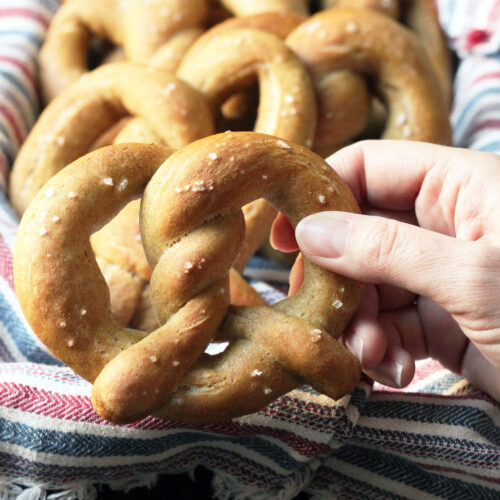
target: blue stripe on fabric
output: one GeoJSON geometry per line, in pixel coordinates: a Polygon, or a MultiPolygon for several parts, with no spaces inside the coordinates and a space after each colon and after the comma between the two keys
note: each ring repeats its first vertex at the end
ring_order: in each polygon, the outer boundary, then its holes
{"type": "Polygon", "coordinates": [[[44,39],[36,34],[30,31],[21,30],[15,29],[17,30],[8,30],[0,31],[0,44],[2,41],[2,37],[18,36],[24,40],[22,41],[28,41],[32,43],[38,50],[43,43],[44,39]]]}
{"type": "Polygon", "coordinates": [[[61,431],[42,429],[6,419],[0,417],[0,442],[10,443],[39,452],[62,456],[75,457],[81,457],[142,456],[146,457],[162,453],[166,450],[181,446],[191,445],[197,446],[202,442],[201,446],[210,446],[207,442],[216,446],[220,443],[232,442],[256,453],[266,457],[284,469],[290,471],[296,470],[304,464],[296,460],[285,452],[282,448],[270,442],[268,438],[263,438],[256,436],[221,436],[213,434],[190,431],[180,431],[153,439],[149,438],[136,439],[86,434],[81,432],[77,433],[70,433],[61,431]]]}
{"type": "Polygon", "coordinates": [[[364,406],[362,415],[367,417],[386,418],[396,418],[407,420],[410,427],[412,421],[416,422],[458,426],[463,426],[475,431],[495,445],[500,446],[500,433],[495,423],[490,415],[486,414],[483,410],[457,402],[457,405],[444,405],[429,403],[421,403],[414,401],[380,401],[368,400],[364,406]]]}
{"type": "Polygon", "coordinates": [[[30,333],[25,328],[23,323],[4,295],[0,293],[0,320],[6,332],[10,335],[11,339],[18,349],[27,360],[36,363],[40,363],[54,365],[58,365],[61,363],[50,354],[43,350],[38,346],[30,333]]]}
{"type": "Polygon", "coordinates": [[[349,464],[366,469],[367,471],[418,489],[427,494],[440,496],[449,500],[470,499],[498,499],[499,491],[475,483],[471,483],[442,475],[438,472],[431,472],[413,464],[409,461],[395,455],[364,447],[352,445],[347,445],[339,450],[336,456],[337,459],[349,464]]]}
{"type": "Polygon", "coordinates": [[[53,14],[56,12],[60,5],[60,1],[50,0],[38,0],[38,3],[40,3],[46,8],[53,14]]]}
{"type": "Polygon", "coordinates": [[[228,450],[215,449],[210,447],[199,446],[191,448],[177,454],[173,454],[164,459],[154,462],[135,462],[128,465],[100,466],[70,466],[46,464],[32,461],[9,453],[0,453],[0,473],[10,476],[30,478],[40,481],[50,480],[52,483],[55,479],[67,484],[69,477],[73,480],[81,479],[99,482],[121,479],[129,479],[141,473],[162,472],[167,471],[171,473],[184,471],[198,465],[204,465],[213,470],[222,470],[226,473],[233,473],[236,479],[245,484],[257,484],[261,487],[272,487],[273,483],[278,487],[283,477],[261,464],[228,450]]]}
{"type": "Polygon", "coordinates": [[[24,129],[24,135],[28,134],[30,130],[37,115],[33,114],[33,108],[29,107],[31,113],[30,120],[26,115],[25,107],[23,105],[15,95],[7,88],[3,85],[0,80],[0,92],[6,96],[16,107],[16,111],[22,122],[22,126],[24,129]]]}
{"type": "Polygon", "coordinates": [[[38,106],[28,90],[27,87],[23,81],[17,78],[17,76],[4,70],[0,70],[0,76],[4,78],[10,82],[13,86],[17,88],[22,95],[26,98],[31,109],[33,116],[37,116],[38,112],[38,106]]]}
{"type": "Polygon", "coordinates": [[[454,136],[457,138],[463,136],[466,131],[469,124],[469,119],[466,119],[466,116],[477,103],[480,99],[486,96],[491,95],[500,95],[500,88],[487,88],[489,89],[484,89],[475,94],[472,95],[464,106],[459,115],[454,121],[454,136]],[[463,131],[460,129],[464,129],[463,131]]]}
{"type": "MultiPolygon", "coordinates": [[[[500,140],[496,140],[496,141],[491,142],[481,146],[477,149],[480,151],[491,152],[495,153],[500,154],[500,140]]],[[[499,134],[500,136],[500,131],[499,134]]]]}
{"type": "Polygon", "coordinates": [[[332,498],[353,498],[357,500],[372,500],[376,499],[391,500],[401,500],[406,498],[375,486],[369,483],[364,481],[359,477],[348,476],[329,466],[328,461],[318,469],[308,489],[313,495],[318,494],[320,498],[325,498],[325,492],[332,493],[332,498]]]}
{"type": "Polygon", "coordinates": [[[15,361],[15,360],[0,336],[0,361],[5,362],[11,362],[15,361]]]}
{"type": "Polygon", "coordinates": [[[412,456],[427,456],[430,446],[434,457],[448,456],[449,463],[460,463],[469,465],[473,462],[477,463],[477,467],[500,468],[500,449],[494,445],[478,444],[475,440],[446,436],[448,437],[439,436],[435,433],[431,434],[413,433],[410,428],[407,432],[401,432],[388,429],[380,429],[358,424],[354,432],[357,441],[377,449],[412,456]],[[461,453],[456,455],[456,450],[465,450],[461,453]],[[494,465],[485,465],[484,462],[492,463],[494,465]]]}

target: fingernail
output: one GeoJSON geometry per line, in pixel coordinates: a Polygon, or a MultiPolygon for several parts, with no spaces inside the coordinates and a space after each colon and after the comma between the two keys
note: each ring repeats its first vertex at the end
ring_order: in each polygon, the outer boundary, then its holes
{"type": "Polygon", "coordinates": [[[349,223],[337,217],[330,212],[322,212],[322,213],[310,215],[298,223],[296,230],[296,239],[302,251],[310,256],[333,258],[341,257],[344,252],[345,245],[349,229],[349,223]]]}
{"type": "Polygon", "coordinates": [[[346,338],[345,343],[351,352],[355,355],[362,365],[363,353],[363,348],[364,342],[362,338],[358,335],[354,333],[350,335],[350,336],[346,338]]]}
{"type": "Polygon", "coordinates": [[[376,372],[378,376],[377,378],[381,380],[384,384],[391,386],[402,387],[402,375],[404,366],[403,361],[407,356],[406,351],[399,347],[392,347],[387,353],[383,362],[377,367],[376,372]]]}

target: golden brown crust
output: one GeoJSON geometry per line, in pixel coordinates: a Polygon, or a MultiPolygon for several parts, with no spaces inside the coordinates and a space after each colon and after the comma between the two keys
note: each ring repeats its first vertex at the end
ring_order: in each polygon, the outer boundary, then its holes
{"type": "Polygon", "coordinates": [[[243,238],[243,218],[239,208],[262,195],[287,215],[293,226],[306,215],[321,210],[358,210],[353,196],[328,165],[306,149],[266,135],[251,133],[229,133],[212,136],[191,144],[171,156],[168,148],[150,145],[118,145],[96,151],[74,162],[52,179],[25,212],[15,245],[15,283],[23,310],[34,331],[57,356],[88,380],[95,381],[92,393],[93,405],[102,416],[117,422],[130,421],[152,413],[165,417],[200,423],[221,420],[260,409],[281,394],[306,381],[332,397],[340,397],[356,382],[360,373],[359,362],[334,338],[340,335],[357,308],[362,291],[360,284],[319,268],[306,260],[305,282],[298,293],[272,307],[231,307],[228,316],[228,273],[243,238]],[[137,196],[156,170],[144,194],[141,211],[141,228],[148,260],[152,266],[151,294],[161,326],[150,334],[120,329],[111,319],[107,288],[93,258],[88,239],[94,227],[102,225],[115,212],[137,196]],[[231,340],[228,349],[217,357],[202,354],[213,337],[231,340]],[[128,178],[127,190],[119,191],[116,187],[122,178],[128,178]],[[56,222],[52,217],[63,214],[56,222]],[[281,182],[285,174],[289,182],[281,182]]]}
{"type": "Polygon", "coordinates": [[[304,16],[308,16],[307,0],[221,0],[222,5],[230,12],[239,17],[270,12],[292,12],[300,14],[304,16]]]}
{"type": "Polygon", "coordinates": [[[117,63],[104,66],[88,74],[71,86],[45,109],[24,143],[15,161],[10,181],[10,195],[13,207],[21,215],[33,197],[44,184],[56,173],[74,160],[86,153],[100,135],[127,113],[144,119],[152,130],[166,143],[176,149],[198,138],[208,135],[213,129],[213,119],[204,99],[201,95],[176,77],[166,72],[129,63],[117,63]]]}
{"type": "Polygon", "coordinates": [[[369,10],[339,8],[320,12],[302,24],[288,36],[286,42],[307,66],[316,79],[339,70],[350,70],[373,78],[378,93],[388,106],[388,119],[382,138],[407,139],[447,144],[452,140],[446,105],[443,100],[439,85],[424,48],[419,40],[396,22],[385,16],[369,10]]]}
{"type": "Polygon", "coordinates": [[[207,15],[208,7],[207,0],[160,0],[153,2],[146,2],[142,0],[129,0],[125,2],[118,0],[101,0],[97,1],[79,0],[69,0],[63,4],[54,17],[50,25],[45,42],[40,52],[40,67],[41,85],[45,100],[48,102],[87,71],[87,47],[92,33],[109,39],[117,45],[123,47],[127,60],[144,63],[165,43],[175,34],[190,28],[203,25],[207,15]]]}

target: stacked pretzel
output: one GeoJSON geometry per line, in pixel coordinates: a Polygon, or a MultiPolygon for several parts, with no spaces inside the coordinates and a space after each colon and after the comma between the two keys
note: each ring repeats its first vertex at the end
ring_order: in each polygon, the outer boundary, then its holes
{"type": "Polygon", "coordinates": [[[448,144],[451,136],[446,112],[450,99],[449,61],[430,1],[411,2],[343,0],[309,18],[306,0],[245,1],[173,0],[90,1],[66,0],[54,19],[40,55],[42,93],[48,104],[16,159],[10,182],[10,200],[22,219],[15,250],[15,281],[20,303],[34,331],[56,355],[93,384],[92,401],[97,412],[114,422],[127,422],[152,414],[184,421],[211,422],[255,411],[304,381],[333,398],[346,394],[359,377],[359,364],[337,340],[359,304],[361,285],[306,263],[306,280],[299,293],[269,308],[238,273],[266,238],[278,208],[295,224],[306,215],[323,210],[358,211],[350,191],[315,152],[325,155],[376,129],[382,138],[409,139],[448,144]],[[95,37],[105,38],[117,46],[109,56],[100,53],[101,66],[89,72],[86,57],[95,37]],[[229,341],[229,347],[216,357],[204,354],[209,342],[229,341]],[[213,136],[220,128],[253,132],[229,132],[213,136]],[[414,33],[394,19],[401,19],[414,33]]]}

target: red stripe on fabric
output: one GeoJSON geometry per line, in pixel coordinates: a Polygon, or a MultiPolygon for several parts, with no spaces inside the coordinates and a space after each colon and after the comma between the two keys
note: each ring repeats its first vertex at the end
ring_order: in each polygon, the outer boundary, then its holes
{"type": "Polygon", "coordinates": [[[30,81],[30,83],[34,84],[35,80],[34,74],[32,72],[27,65],[26,65],[22,63],[18,60],[12,57],[4,55],[0,55],[0,62],[6,62],[18,68],[30,81]]]}
{"type": "MultiPolygon", "coordinates": [[[[3,395],[0,401],[3,407],[16,409],[27,413],[45,416],[51,418],[111,426],[115,425],[99,417],[93,410],[89,397],[65,395],[50,391],[41,390],[27,385],[12,383],[0,383],[0,391],[3,395]]],[[[285,430],[268,428],[264,426],[240,424],[231,421],[217,424],[202,426],[194,426],[151,417],[135,423],[124,426],[141,430],[150,430],[150,423],[156,423],[154,430],[179,429],[186,429],[201,430],[219,434],[235,436],[256,435],[272,437],[279,440],[303,456],[310,458],[330,454],[333,450],[326,444],[312,441],[285,430]]]]}
{"type": "Polygon", "coordinates": [[[496,129],[494,128],[499,128],[500,130],[500,119],[491,119],[489,120],[485,120],[485,121],[478,124],[473,127],[470,134],[471,135],[476,132],[486,129],[491,128],[496,129]]]}
{"type": "Polygon", "coordinates": [[[490,73],[486,73],[482,74],[475,79],[473,81],[470,86],[471,86],[482,81],[489,79],[493,79],[500,78],[500,72],[488,72],[490,73]]]}
{"type": "Polygon", "coordinates": [[[476,478],[485,481],[496,484],[500,484],[500,479],[494,478],[489,476],[485,476],[469,472],[464,473],[463,469],[454,469],[456,468],[428,464],[416,461],[414,463],[419,466],[425,469],[430,470],[453,473],[463,476],[464,475],[476,478]]]}
{"type": "Polygon", "coordinates": [[[12,290],[14,290],[13,265],[13,257],[10,249],[5,242],[2,236],[0,234],[0,274],[6,281],[12,290]]]}
{"type": "Polygon", "coordinates": [[[19,145],[23,142],[23,136],[16,120],[16,118],[6,106],[0,103],[0,113],[4,114],[12,127],[14,132],[14,134],[19,145]]]}
{"type": "Polygon", "coordinates": [[[50,20],[46,18],[39,13],[35,11],[29,9],[23,8],[4,8],[0,10],[0,17],[24,17],[35,20],[40,23],[43,27],[48,28],[50,20]]]}

